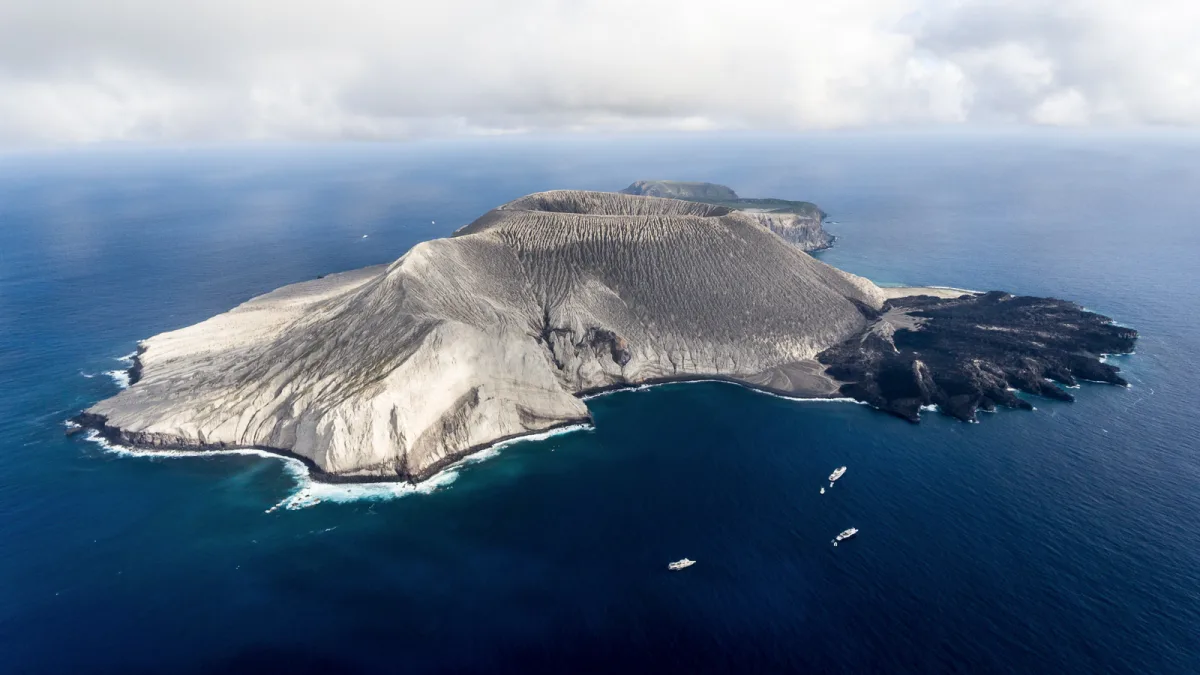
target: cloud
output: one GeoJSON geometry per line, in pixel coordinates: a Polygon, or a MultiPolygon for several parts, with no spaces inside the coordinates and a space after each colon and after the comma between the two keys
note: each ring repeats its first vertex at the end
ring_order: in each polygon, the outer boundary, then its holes
{"type": "Polygon", "coordinates": [[[1056,0],[844,0],[815,2],[763,0],[445,0],[423,3],[376,0],[188,0],[8,0],[0,9],[0,143],[48,142],[386,138],[556,130],[749,129],[779,130],[929,124],[1200,125],[1200,47],[1191,32],[1200,21],[1200,5],[1189,0],[1056,0]]]}

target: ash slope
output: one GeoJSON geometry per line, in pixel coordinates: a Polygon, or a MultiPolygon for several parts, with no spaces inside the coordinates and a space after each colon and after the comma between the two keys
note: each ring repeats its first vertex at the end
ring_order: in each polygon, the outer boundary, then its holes
{"type": "Polygon", "coordinates": [[[662,197],[701,202],[743,211],[777,234],[806,251],[815,251],[829,248],[836,238],[823,229],[824,213],[814,203],[776,199],[741,198],[731,188],[713,183],[654,180],[640,180],[621,190],[622,194],[662,197]]]}
{"type": "Polygon", "coordinates": [[[145,340],[139,358],[140,380],[123,392],[90,408],[81,418],[114,440],[140,446],[191,448],[262,447],[303,457],[328,476],[355,479],[393,477],[419,479],[473,450],[502,439],[590,419],[579,393],[653,381],[715,377],[804,395],[834,395],[838,385],[819,373],[814,356],[866,330],[870,313],[883,307],[884,295],[871,283],[818,262],[770,232],[755,217],[718,205],[608,193],[558,191],[531,195],[494,209],[450,238],[421,243],[392,264],[285,287],[204,322],[145,340]]]}

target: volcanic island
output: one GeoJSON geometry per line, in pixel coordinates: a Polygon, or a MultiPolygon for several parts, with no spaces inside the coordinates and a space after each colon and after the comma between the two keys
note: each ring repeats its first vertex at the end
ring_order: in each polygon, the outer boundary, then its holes
{"type": "Polygon", "coordinates": [[[422,480],[461,458],[501,441],[592,421],[583,397],[608,390],[672,381],[719,380],[796,398],[851,398],[913,422],[928,405],[968,422],[981,410],[1032,407],[1018,392],[1071,401],[1065,388],[1083,380],[1127,384],[1103,355],[1132,352],[1138,332],[1065,300],[931,287],[885,288],[824,263],[809,254],[834,242],[822,227],[823,211],[808,202],[741,198],[727,187],[703,183],[640,180],[620,193],[562,190],[531,194],[493,209],[448,237],[419,243],[394,262],[285,286],[197,324],[142,340],[130,373],[131,386],[73,418],[112,442],[139,448],[194,450],[262,449],[304,460],[317,479],[331,481],[422,480]]]}

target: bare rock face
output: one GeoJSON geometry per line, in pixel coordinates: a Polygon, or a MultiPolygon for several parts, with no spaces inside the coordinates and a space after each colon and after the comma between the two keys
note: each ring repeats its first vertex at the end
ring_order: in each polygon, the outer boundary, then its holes
{"type": "Polygon", "coordinates": [[[995,291],[981,294],[962,294],[956,297],[913,296],[890,299],[860,338],[843,343],[820,354],[818,359],[828,366],[828,373],[843,382],[842,393],[915,423],[923,406],[935,405],[944,413],[970,422],[978,409],[993,410],[998,406],[1029,409],[1032,405],[1016,395],[1016,391],[1067,401],[1075,399],[1058,385],[1075,386],[1079,379],[1125,386],[1117,368],[1102,361],[1100,354],[1132,352],[1138,332],[1064,300],[1013,295],[995,291]]]}
{"type": "Polygon", "coordinates": [[[818,209],[815,213],[809,212],[796,213],[773,211],[757,211],[743,208],[743,211],[760,222],[765,227],[776,233],[785,240],[808,252],[821,250],[832,247],[835,237],[823,229],[823,215],[818,209]]]}
{"type": "Polygon", "coordinates": [[[834,237],[823,229],[824,213],[814,204],[808,202],[766,198],[741,198],[731,189],[725,186],[710,183],[652,180],[636,181],[620,192],[626,194],[674,198],[723,206],[744,212],[757,219],[760,223],[786,240],[809,252],[828,248],[834,243],[834,237]]]}
{"type": "Polygon", "coordinates": [[[80,419],[118,442],[165,448],[261,447],[300,456],[331,478],[424,477],[469,452],[502,439],[590,419],[578,393],[669,379],[722,378],[795,394],[834,395],[839,385],[822,374],[814,356],[863,332],[886,298],[874,284],[821,263],[771,233],[757,216],[712,204],[609,193],[558,191],[530,195],[493,210],[448,238],[419,244],[394,263],[284,287],[199,324],[144,341],[136,366],[141,378],[127,390],[90,408],[80,419]]]}
{"type": "Polygon", "coordinates": [[[722,379],[776,392],[814,396],[849,396],[912,421],[931,403],[961,420],[997,406],[1030,407],[1014,390],[1069,400],[1059,385],[1086,379],[1123,385],[1124,381],[1099,355],[1132,351],[1138,333],[1063,300],[916,288],[882,290],[868,281],[823,264],[773,233],[761,214],[709,203],[599,192],[559,191],[529,195],[493,210],[448,238],[418,244],[396,262],[287,286],[193,326],[144,340],[132,372],[133,386],[75,418],[116,442],[145,447],[201,449],[259,447],[303,458],[327,480],[420,479],[474,450],[504,439],[591,419],[578,395],[610,388],[672,380],[722,379]]]}
{"type": "Polygon", "coordinates": [[[740,197],[730,188],[712,183],[658,180],[638,180],[620,192],[626,194],[709,202],[736,201],[740,197]]]}

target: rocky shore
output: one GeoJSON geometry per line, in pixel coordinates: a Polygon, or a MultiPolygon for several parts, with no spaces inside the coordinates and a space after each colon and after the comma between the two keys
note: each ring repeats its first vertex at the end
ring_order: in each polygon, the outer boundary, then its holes
{"type": "Polygon", "coordinates": [[[582,397],[615,389],[674,381],[721,380],[791,397],[851,397],[914,421],[922,405],[934,405],[964,420],[998,405],[1027,407],[1010,389],[1065,399],[1070,395],[1045,379],[1069,385],[1079,379],[1124,383],[1099,355],[1131,351],[1137,333],[1065,301],[931,289],[886,290],[816,260],[771,231],[755,214],[709,203],[608,193],[556,191],[529,195],[492,210],[448,238],[419,244],[395,262],[283,287],[199,324],[149,338],[140,345],[131,373],[132,386],[75,418],[116,444],[161,449],[259,448],[302,459],[319,479],[334,481],[421,480],[468,454],[505,440],[591,421],[582,397]]]}
{"type": "Polygon", "coordinates": [[[949,298],[921,295],[891,299],[879,310],[863,309],[872,322],[859,338],[835,346],[818,356],[830,375],[842,382],[841,393],[915,423],[923,406],[936,405],[942,412],[966,421],[975,420],[976,410],[992,411],[998,406],[1027,409],[1032,405],[1016,395],[1015,391],[1067,401],[1075,398],[1059,385],[1072,386],[1083,380],[1126,386],[1116,367],[1102,362],[1102,354],[1132,352],[1138,334],[1135,330],[1115,325],[1111,320],[1063,300],[1012,295],[997,291],[949,298]]]}

